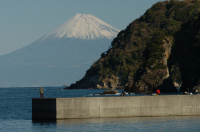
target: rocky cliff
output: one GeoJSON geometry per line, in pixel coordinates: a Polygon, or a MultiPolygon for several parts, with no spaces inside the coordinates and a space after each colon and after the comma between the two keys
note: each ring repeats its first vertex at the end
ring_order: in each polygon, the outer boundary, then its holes
{"type": "Polygon", "coordinates": [[[107,51],[101,54],[101,58],[93,64],[84,77],[84,78],[71,85],[70,88],[81,88],[96,87],[100,88],[119,87],[124,87],[126,91],[139,93],[144,91],[144,87],[148,85],[149,91],[153,91],[157,88],[161,88],[161,92],[170,92],[177,91],[172,83],[181,81],[183,82],[181,90],[184,91],[188,88],[192,89],[197,85],[200,78],[200,20],[200,0],[194,0],[192,1],[172,1],[158,2],[146,11],[144,15],[130,23],[125,30],[121,31],[116,38],[112,41],[111,46],[107,51]]]}

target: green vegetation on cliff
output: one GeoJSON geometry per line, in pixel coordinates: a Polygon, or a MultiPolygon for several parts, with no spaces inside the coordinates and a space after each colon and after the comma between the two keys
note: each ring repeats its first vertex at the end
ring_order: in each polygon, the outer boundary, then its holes
{"type": "Polygon", "coordinates": [[[181,68],[183,72],[184,68],[179,65],[184,65],[181,60],[179,52],[185,52],[180,50],[182,45],[185,43],[189,44],[189,48],[195,52],[195,54],[200,55],[200,0],[181,1],[169,0],[171,1],[159,2],[157,3],[147,10],[144,15],[130,23],[125,30],[121,31],[116,38],[112,41],[111,46],[107,51],[101,54],[101,58],[93,64],[89,70],[86,73],[85,77],[71,86],[72,87],[96,87],[97,84],[101,82],[106,82],[106,79],[111,78],[114,76],[119,77],[119,81],[117,84],[121,86],[126,86],[126,91],[139,92],[144,90],[143,88],[147,85],[151,91],[158,87],[167,92],[173,92],[173,82],[178,81],[184,80],[180,73],[181,68]],[[98,82],[94,82],[86,83],[86,80],[94,76],[98,76],[98,82]]]}

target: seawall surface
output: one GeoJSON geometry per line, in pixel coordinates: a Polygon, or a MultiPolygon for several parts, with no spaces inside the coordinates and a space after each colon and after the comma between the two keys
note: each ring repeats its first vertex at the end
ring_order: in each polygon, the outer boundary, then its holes
{"type": "Polygon", "coordinates": [[[157,96],[140,96],[106,97],[88,97],[66,98],[47,98],[43,99],[33,98],[32,101],[32,119],[57,119],[80,118],[89,118],[112,117],[117,117],[150,116],[179,116],[196,115],[200,116],[200,95],[161,95],[157,96]]]}

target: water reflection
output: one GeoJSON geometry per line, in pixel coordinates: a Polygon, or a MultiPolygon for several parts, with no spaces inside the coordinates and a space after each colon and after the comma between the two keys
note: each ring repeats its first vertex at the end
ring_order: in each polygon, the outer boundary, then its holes
{"type": "Polygon", "coordinates": [[[169,116],[165,117],[140,117],[120,118],[99,118],[79,119],[73,119],[57,120],[51,121],[53,120],[46,120],[32,121],[32,130],[37,131],[89,131],[195,131],[199,131],[200,129],[199,125],[200,121],[200,116],[169,116]]]}
{"type": "Polygon", "coordinates": [[[52,123],[56,124],[58,122],[55,120],[32,120],[32,123],[35,124],[42,124],[40,125],[47,124],[54,124],[52,123]]]}
{"type": "Polygon", "coordinates": [[[152,131],[199,131],[200,129],[199,124],[200,120],[200,116],[170,116],[168,117],[140,117],[120,118],[100,118],[80,119],[75,119],[57,120],[56,126],[58,130],[59,129],[73,131],[147,131],[145,130],[152,131]]]}

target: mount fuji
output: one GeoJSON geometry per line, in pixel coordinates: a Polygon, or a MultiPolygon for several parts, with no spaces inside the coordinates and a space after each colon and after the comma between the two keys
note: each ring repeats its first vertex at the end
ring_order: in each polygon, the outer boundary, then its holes
{"type": "Polygon", "coordinates": [[[107,24],[94,16],[90,14],[77,14],[59,27],[48,34],[39,39],[32,43],[20,49],[5,55],[0,56],[0,87],[10,87],[51,86],[61,86],[64,84],[69,85],[76,82],[84,76],[87,69],[89,69],[93,62],[99,59],[101,54],[107,50],[111,44],[112,39],[117,36],[119,30],[107,24]]]}
{"type": "Polygon", "coordinates": [[[43,40],[47,38],[52,35],[55,37],[61,38],[63,37],[67,38],[86,39],[93,39],[106,38],[111,39],[118,34],[119,30],[107,24],[94,16],[90,14],[77,14],[77,15],[68,20],[68,21],[44,37],[43,40]]]}

